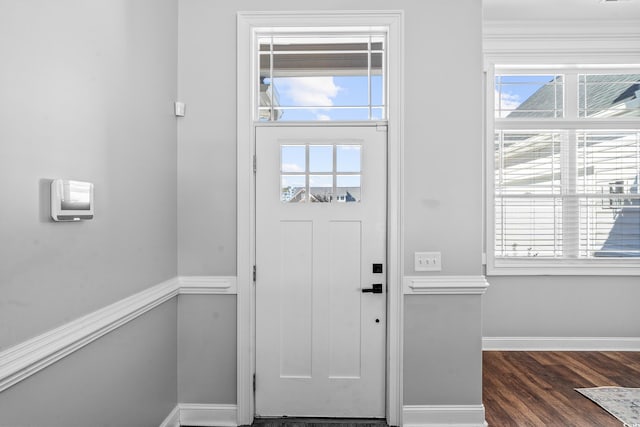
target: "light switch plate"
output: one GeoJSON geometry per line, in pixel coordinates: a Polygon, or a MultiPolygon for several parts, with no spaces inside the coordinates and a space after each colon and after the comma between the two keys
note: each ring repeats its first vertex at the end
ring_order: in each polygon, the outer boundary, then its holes
{"type": "Polygon", "coordinates": [[[174,105],[175,116],[178,117],[184,117],[185,115],[185,104],[181,102],[175,102],[174,105]]]}

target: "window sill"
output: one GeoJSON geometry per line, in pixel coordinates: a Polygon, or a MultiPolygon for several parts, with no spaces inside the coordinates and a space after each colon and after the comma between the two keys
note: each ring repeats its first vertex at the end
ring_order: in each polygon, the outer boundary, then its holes
{"type": "Polygon", "coordinates": [[[606,276],[640,276],[640,258],[626,259],[578,259],[574,260],[560,259],[529,259],[517,258],[511,259],[499,258],[487,259],[487,276],[507,276],[511,275],[518,276],[526,275],[529,276],[544,275],[563,276],[599,275],[606,276]]]}

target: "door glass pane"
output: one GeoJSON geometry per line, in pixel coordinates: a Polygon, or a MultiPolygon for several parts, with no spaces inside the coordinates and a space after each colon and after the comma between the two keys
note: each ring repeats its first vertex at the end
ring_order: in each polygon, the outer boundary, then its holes
{"type": "Polygon", "coordinates": [[[287,203],[295,203],[306,202],[306,175],[281,175],[281,201],[287,203]]]}
{"type": "Polygon", "coordinates": [[[337,169],[336,167],[337,172],[361,172],[361,145],[336,145],[337,169]]]}
{"type": "Polygon", "coordinates": [[[319,145],[281,145],[280,181],[280,200],[285,203],[298,203],[302,202],[325,203],[359,202],[361,198],[361,156],[362,146],[353,144],[345,145],[319,145]]]}
{"type": "Polygon", "coordinates": [[[329,145],[310,145],[309,148],[309,168],[310,172],[333,172],[333,146],[329,145]]]}
{"type": "Polygon", "coordinates": [[[310,194],[310,198],[311,202],[327,203],[332,201],[333,195],[333,175],[310,175],[309,180],[310,194]]]}
{"type": "Polygon", "coordinates": [[[281,145],[281,172],[306,172],[306,160],[305,145],[281,145]]]}
{"type": "Polygon", "coordinates": [[[336,202],[360,202],[361,198],[361,175],[338,175],[336,178],[336,202]]]}

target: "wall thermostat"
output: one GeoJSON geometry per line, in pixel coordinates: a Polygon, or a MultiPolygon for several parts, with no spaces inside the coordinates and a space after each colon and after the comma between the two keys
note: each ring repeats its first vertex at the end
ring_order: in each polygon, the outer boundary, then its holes
{"type": "Polygon", "coordinates": [[[51,217],[56,221],[76,221],[92,219],[94,214],[93,183],[69,180],[55,179],[51,185],[51,217]]]}

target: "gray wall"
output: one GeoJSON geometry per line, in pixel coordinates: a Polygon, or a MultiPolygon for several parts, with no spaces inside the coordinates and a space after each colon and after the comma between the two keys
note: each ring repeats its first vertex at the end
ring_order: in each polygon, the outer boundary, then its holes
{"type": "Polygon", "coordinates": [[[640,312],[637,308],[637,301],[640,301],[639,277],[600,276],[562,277],[554,276],[488,277],[490,285],[483,299],[483,336],[491,337],[640,337],[640,312]]]}
{"type": "MultiPolygon", "coordinates": [[[[2,208],[0,218],[0,351],[9,347],[177,275],[176,126],[171,107],[177,92],[177,0],[100,0],[92,1],[3,0],[0,4],[0,170],[2,208]],[[49,217],[49,181],[55,178],[85,180],[95,183],[95,220],[78,223],[53,223],[49,217]]],[[[154,319],[130,324],[35,377],[0,394],[0,425],[5,425],[9,407],[27,412],[39,407],[35,395],[44,402],[46,398],[83,413],[77,419],[68,413],[69,425],[115,425],[153,425],[167,415],[176,402],[176,359],[175,300],[150,315],[154,319]],[[137,398],[148,403],[137,416],[132,411],[137,398]],[[139,366],[136,376],[125,377],[141,359],[149,366],[139,366]],[[83,385],[84,377],[95,379],[91,387],[83,385]],[[132,422],[121,422],[128,415],[132,422]]],[[[36,411],[29,425],[54,425],[52,421],[42,421],[45,412],[36,411]]],[[[66,421],[62,410],[55,420],[66,421]]]]}
{"type": "Polygon", "coordinates": [[[158,427],[176,405],[176,299],[174,298],[140,317],[3,392],[0,396],[0,425],[4,427],[158,427]]]}
{"type": "Polygon", "coordinates": [[[407,273],[413,273],[413,251],[442,250],[443,274],[481,274],[481,149],[482,145],[481,58],[481,3],[475,0],[460,0],[434,3],[405,0],[390,3],[386,0],[328,0],[321,3],[304,3],[294,0],[276,0],[267,4],[257,0],[214,2],[206,0],[184,0],[180,2],[179,81],[179,98],[188,105],[186,117],[180,119],[178,130],[179,222],[178,268],[181,275],[235,275],[236,161],[236,12],[247,10],[283,10],[328,9],[365,10],[404,9],[406,54],[405,75],[405,245],[407,273]]]}
{"type": "Polygon", "coordinates": [[[481,323],[481,310],[480,295],[433,295],[429,296],[405,296],[405,312],[404,405],[480,405],[482,392],[481,323]]]}
{"type": "MultiPolygon", "coordinates": [[[[187,104],[187,114],[178,123],[178,270],[181,275],[234,275],[236,262],[236,12],[256,10],[314,10],[319,9],[370,10],[403,9],[405,13],[405,42],[406,52],[405,75],[405,231],[406,273],[413,274],[413,251],[442,251],[443,274],[481,274],[481,200],[482,92],[481,1],[461,0],[434,3],[409,0],[329,0],[319,3],[307,3],[294,0],[275,0],[267,4],[257,0],[240,0],[233,2],[215,2],[207,0],[180,0],[179,5],[179,99],[187,104]]],[[[407,311],[407,318],[418,323],[405,336],[408,361],[427,358],[435,363],[443,356],[433,354],[421,331],[422,322],[429,320],[420,314],[432,303],[428,297],[416,296],[407,311]]],[[[213,342],[202,340],[180,350],[180,365],[184,376],[185,360],[199,360],[200,369],[222,369],[218,363],[212,364],[196,355],[209,352],[213,342]]],[[[199,323],[195,320],[219,309],[219,302],[213,298],[195,313],[180,310],[181,325],[199,323]]],[[[407,388],[407,402],[434,403],[419,386],[407,388]]],[[[181,387],[180,396],[213,396],[213,390],[198,392],[181,387]]],[[[479,389],[473,386],[470,393],[474,396],[462,400],[480,404],[479,389]]],[[[227,336],[215,345],[232,346],[236,337],[227,336]]],[[[234,386],[229,379],[213,386],[222,389],[234,386]]],[[[438,371],[434,370],[429,384],[439,383],[438,371]]],[[[479,348],[475,342],[472,357],[479,361],[479,348]]],[[[478,366],[473,365],[475,383],[480,377],[478,366]]],[[[443,327],[442,334],[454,333],[456,328],[443,327]]],[[[410,369],[406,378],[417,373],[410,369]]]]}
{"type": "Polygon", "coordinates": [[[178,300],[178,401],[182,403],[198,403],[235,404],[237,399],[236,384],[236,295],[179,295],[178,300]]]}
{"type": "Polygon", "coordinates": [[[0,286],[0,350],[176,275],[176,126],[172,111],[177,79],[177,0],[106,0],[89,2],[66,0],[60,2],[3,0],[0,12],[0,94],[0,177],[3,206],[0,210],[0,286]],[[49,181],[55,178],[86,180],[95,184],[95,220],[79,223],[54,223],[49,217],[49,181]]]}

